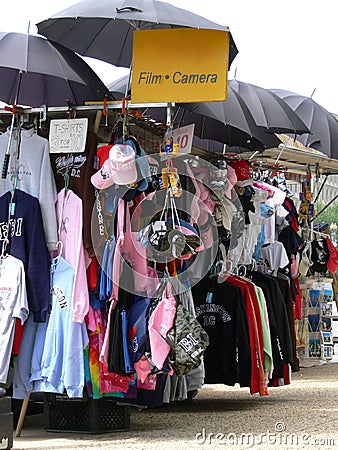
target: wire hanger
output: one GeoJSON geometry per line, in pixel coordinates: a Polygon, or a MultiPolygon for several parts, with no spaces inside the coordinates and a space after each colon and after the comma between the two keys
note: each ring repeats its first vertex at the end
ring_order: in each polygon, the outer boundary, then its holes
{"type": "Polygon", "coordinates": [[[311,232],[319,236],[320,237],[329,238],[330,236],[328,234],[314,230],[310,230],[313,231],[311,232]]]}
{"type": "Polygon", "coordinates": [[[252,257],[251,264],[252,268],[250,269],[253,271],[257,271],[257,260],[253,258],[252,257]]]}
{"type": "Polygon", "coordinates": [[[53,263],[57,263],[59,259],[62,255],[63,249],[63,242],[60,240],[59,240],[56,245],[57,250],[58,248],[58,252],[57,254],[53,259],[53,263]]]}
{"type": "Polygon", "coordinates": [[[70,190],[69,189],[69,185],[70,179],[69,175],[68,170],[67,171],[64,175],[64,180],[65,186],[64,186],[66,191],[70,190]]]}
{"type": "Polygon", "coordinates": [[[64,217],[63,219],[64,213],[65,203],[66,199],[67,191],[69,191],[69,177],[68,170],[64,175],[65,186],[64,189],[64,194],[62,199],[61,214],[59,219],[58,236],[60,242],[61,240],[61,232],[62,228],[64,225],[63,220],[64,222],[64,217]]]}
{"type": "Polygon", "coordinates": [[[14,193],[18,186],[18,174],[16,173],[11,175],[12,186],[11,193],[14,193]]]}
{"type": "Polygon", "coordinates": [[[245,265],[242,264],[236,267],[237,271],[237,275],[241,277],[245,277],[246,275],[247,269],[245,265]],[[240,272],[242,269],[243,271],[243,272],[241,275],[240,272]]]}
{"type": "Polygon", "coordinates": [[[76,117],[76,110],[74,105],[71,100],[67,99],[66,101],[68,108],[67,114],[67,118],[68,120],[75,119],[76,117]]]}
{"type": "Polygon", "coordinates": [[[218,283],[223,283],[229,275],[231,275],[233,271],[233,263],[230,259],[227,259],[223,260],[219,260],[216,264],[216,274],[218,270],[218,268],[220,268],[217,279],[218,283]]]}

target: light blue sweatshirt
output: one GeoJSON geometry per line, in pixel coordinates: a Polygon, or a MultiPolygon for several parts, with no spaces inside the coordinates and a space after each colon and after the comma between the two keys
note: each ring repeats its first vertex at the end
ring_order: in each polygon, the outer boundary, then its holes
{"type": "MultiPolygon", "coordinates": [[[[84,371],[84,356],[83,351],[89,342],[85,322],[81,323],[73,322],[72,317],[72,296],[74,280],[74,268],[66,262],[64,258],[60,257],[57,262],[53,261],[52,266],[53,273],[52,280],[52,309],[45,336],[40,368],[36,363],[40,361],[37,355],[32,359],[32,364],[36,364],[32,369],[32,373],[30,381],[33,382],[33,391],[59,393],[64,393],[65,389],[69,397],[82,397],[85,380],[84,371]]],[[[37,350],[40,344],[36,341],[34,346],[37,350]]],[[[37,334],[37,337],[44,338],[37,334]]]]}

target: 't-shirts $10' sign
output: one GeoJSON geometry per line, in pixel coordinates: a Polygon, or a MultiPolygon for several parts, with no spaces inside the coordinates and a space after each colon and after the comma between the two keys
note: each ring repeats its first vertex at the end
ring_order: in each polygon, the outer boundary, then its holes
{"type": "Polygon", "coordinates": [[[88,124],[88,118],[79,118],[77,119],[59,119],[51,120],[49,136],[50,153],[82,153],[85,149],[88,124]]]}

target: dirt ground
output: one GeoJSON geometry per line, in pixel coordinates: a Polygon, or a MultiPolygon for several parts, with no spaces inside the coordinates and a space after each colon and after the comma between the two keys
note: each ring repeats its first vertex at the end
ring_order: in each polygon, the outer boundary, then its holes
{"type": "Polygon", "coordinates": [[[221,448],[244,449],[248,448],[267,449],[300,449],[304,448],[329,449],[338,448],[338,363],[329,363],[313,367],[303,368],[299,373],[293,374],[293,381],[290,386],[271,388],[268,397],[250,396],[247,389],[234,388],[220,385],[206,385],[190,403],[171,404],[163,408],[139,410],[134,407],[131,411],[131,426],[129,431],[95,435],[72,433],[54,433],[44,431],[44,419],[42,414],[27,417],[20,437],[14,439],[14,450],[42,449],[51,450],[86,449],[96,450],[101,449],[166,450],[208,448],[221,448]]]}

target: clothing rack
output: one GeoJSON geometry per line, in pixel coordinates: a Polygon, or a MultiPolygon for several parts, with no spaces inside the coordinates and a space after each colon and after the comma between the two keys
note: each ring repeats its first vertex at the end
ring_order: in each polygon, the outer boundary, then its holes
{"type": "MultiPolygon", "coordinates": [[[[28,115],[38,115],[39,128],[42,128],[42,124],[47,121],[48,116],[53,117],[59,114],[69,117],[70,111],[76,115],[76,113],[96,113],[92,131],[97,135],[103,114],[106,118],[106,125],[108,120],[109,111],[121,111],[124,116],[128,116],[128,111],[152,108],[166,108],[167,112],[167,118],[175,103],[128,103],[126,109],[126,102],[120,101],[104,101],[100,102],[89,102],[84,105],[73,105],[54,107],[50,107],[46,105],[42,105],[39,107],[15,107],[16,111],[19,111],[21,116],[28,120],[28,115]]],[[[149,126],[150,128],[155,129],[158,124],[153,120],[146,120],[146,116],[144,119],[144,124],[149,126]]],[[[0,116],[8,116],[12,113],[9,107],[6,107],[0,110],[0,116]]],[[[139,115],[130,113],[138,120],[139,115]]],[[[163,132],[163,127],[159,129],[163,132]]],[[[126,117],[124,121],[126,124],[126,117]]]]}
{"type": "MultiPolygon", "coordinates": [[[[89,102],[84,105],[72,105],[72,109],[75,111],[104,111],[104,109],[109,110],[123,109],[124,105],[122,101],[114,101],[110,102],[89,102]]],[[[39,107],[21,107],[22,114],[43,114],[46,120],[48,113],[69,113],[69,106],[49,107],[46,105],[42,105],[39,107]]],[[[167,107],[176,105],[173,103],[128,103],[128,109],[150,108],[163,107],[167,108],[167,107]]],[[[0,109],[0,115],[9,115],[13,113],[5,109],[0,109]]]]}

